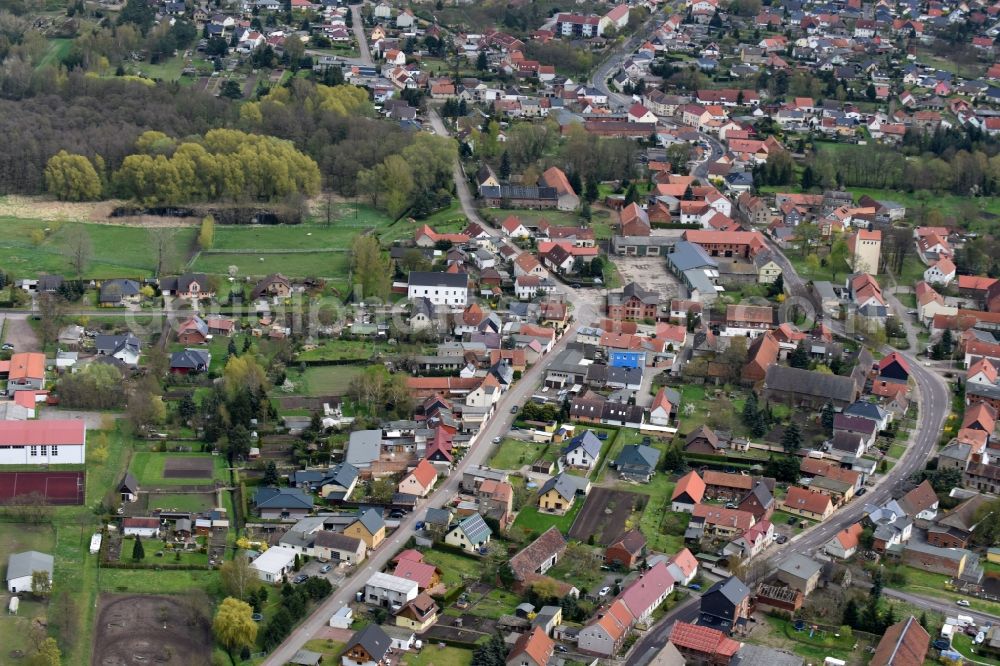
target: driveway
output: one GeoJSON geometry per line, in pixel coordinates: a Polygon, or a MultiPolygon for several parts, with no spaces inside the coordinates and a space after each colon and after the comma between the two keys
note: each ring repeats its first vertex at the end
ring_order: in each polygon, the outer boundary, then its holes
{"type": "Polygon", "coordinates": [[[40,347],[38,337],[28,321],[28,315],[24,313],[17,313],[13,314],[0,314],[0,326],[4,331],[4,337],[3,342],[13,344],[16,352],[37,351],[40,347]]]}
{"type": "Polygon", "coordinates": [[[79,420],[83,420],[89,430],[98,430],[102,429],[102,421],[106,416],[114,420],[119,419],[123,417],[121,413],[91,411],[81,410],[69,410],[50,407],[38,411],[38,416],[39,420],[63,420],[68,419],[79,420]]]}

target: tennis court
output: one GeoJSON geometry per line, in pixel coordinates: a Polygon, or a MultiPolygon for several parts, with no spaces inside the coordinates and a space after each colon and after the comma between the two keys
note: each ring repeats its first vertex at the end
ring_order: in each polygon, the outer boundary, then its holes
{"type": "Polygon", "coordinates": [[[0,472],[0,503],[17,504],[21,498],[32,493],[41,493],[51,505],[83,505],[85,500],[85,473],[81,472],[0,472]]]}

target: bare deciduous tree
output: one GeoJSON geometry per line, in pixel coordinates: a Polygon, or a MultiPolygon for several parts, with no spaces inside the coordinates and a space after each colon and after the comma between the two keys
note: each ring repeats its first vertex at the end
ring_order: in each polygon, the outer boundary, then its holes
{"type": "Polygon", "coordinates": [[[93,250],[90,236],[82,226],[76,225],[69,228],[66,235],[65,252],[78,278],[82,277],[83,272],[85,271],[91,259],[93,250]]]}

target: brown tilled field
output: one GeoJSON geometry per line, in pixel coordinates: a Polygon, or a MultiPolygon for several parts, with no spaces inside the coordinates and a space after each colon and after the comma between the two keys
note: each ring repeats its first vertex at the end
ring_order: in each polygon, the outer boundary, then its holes
{"type": "Polygon", "coordinates": [[[199,610],[184,603],[183,599],[166,596],[101,594],[91,666],[147,666],[152,663],[161,666],[206,666],[210,664],[213,645],[209,621],[199,610]]]}
{"type": "Polygon", "coordinates": [[[606,546],[618,539],[625,530],[626,521],[631,516],[638,494],[596,487],[592,489],[569,531],[569,537],[586,542],[592,534],[597,545],[606,546]]]}

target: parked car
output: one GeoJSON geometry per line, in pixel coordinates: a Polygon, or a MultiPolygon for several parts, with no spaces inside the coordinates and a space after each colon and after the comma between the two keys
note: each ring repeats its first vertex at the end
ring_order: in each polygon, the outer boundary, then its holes
{"type": "Polygon", "coordinates": [[[10,343],[4,343],[2,346],[2,350],[6,351],[10,351],[14,350],[14,345],[10,343]]]}
{"type": "Polygon", "coordinates": [[[390,512],[389,517],[392,518],[401,518],[405,516],[405,511],[399,509],[395,509],[390,512]]]}
{"type": "Polygon", "coordinates": [[[970,605],[969,601],[968,601],[964,599],[960,599],[956,601],[956,604],[963,607],[969,607],[970,605]]]}
{"type": "Polygon", "coordinates": [[[304,574],[298,574],[293,579],[293,584],[300,584],[305,582],[309,577],[304,574]]]}
{"type": "Polygon", "coordinates": [[[697,583],[689,583],[687,587],[692,590],[697,591],[701,590],[701,585],[697,583]]]}
{"type": "Polygon", "coordinates": [[[788,541],[788,537],[784,535],[778,535],[775,539],[776,543],[780,545],[785,543],[788,541]]]}
{"type": "Polygon", "coordinates": [[[502,437],[498,437],[500,436],[493,438],[493,443],[499,443],[502,441],[502,437]]]}
{"type": "Polygon", "coordinates": [[[332,570],[332,565],[328,564],[323,566],[320,569],[320,573],[324,573],[323,574],[327,573],[332,570]]]}
{"type": "Polygon", "coordinates": [[[597,594],[601,597],[605,596],[609,593],[611,589],[609,586],[604,586],[606,587],[602,587],[597,594]]]}
{"type": "Polygon", "coordinates": [[[513,414],[517,414],[519,409],[520,408],[516,405],[512,407],[511,408],[510,413],[513,414]]]}
{"type": "Polygon", "coordinates": [[[560,644],[557,644],[554,649],[558,652],[564,653],[568,652],[568,648],[560,644]]]}
{"type": "Polygon", "coordinates": [[[725,505],[726,510],[727,509],[736,509],[737,507],[736,503],[731,502],[727,502],[725,505]]]}
{"type": "Polygon", "coordinates": [[[797,518],[793,516],[789,516],[787,520],[786,519],[786,524],[790,525],[794,525],[798,519],[797,518]]]}
{"type": "Polygon", "coordinates": [[[856,494],[857,497],[863,496],[867,492],[867,488],[860,488],[856,494]]]}
{"type": "Polygon", "coordinates": [[[599,440],[603,441],[608,439],[608,433],[604,432],[596,433],[599,440]]]}
{"type": "Polygon", "coordinates": [[[933,641],[932,647],[938,650],[945,650],[950,649],[951,645],[948,639],[940,638],[933,641]]]}

